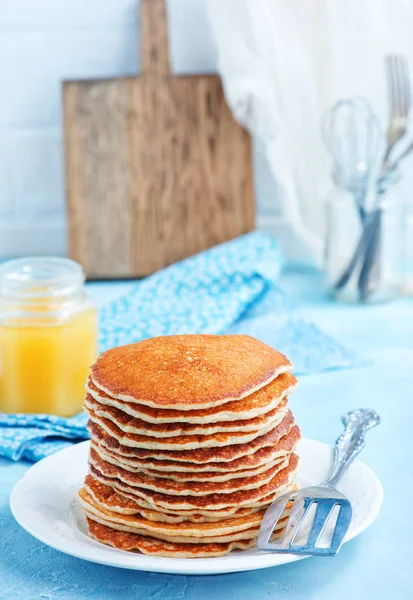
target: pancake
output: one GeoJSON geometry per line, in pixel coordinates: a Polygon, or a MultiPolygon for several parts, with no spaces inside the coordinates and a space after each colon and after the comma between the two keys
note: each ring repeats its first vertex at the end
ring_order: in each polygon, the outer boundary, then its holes
{"type": "MultiPolygon", "coordinates": [[[[107,453],[98,445],[94,445],[92,441],[92,447],[102,460],[132,473],[141,473],[152,478],[160,477],[177,481],[207,481],[222,482],[229,481],[230,479],[250,477],[264,472],[276,465],[282,462],[286,455],[279,457],[273,461],[268,461],[264,464],[254,469],[241,471],[223,471],[218,473],[209,471],[205,472],[199,472],[195,471],[189,472],[162,471],[150,470],[139,468],[134,468],[115,457],[107,453]]],[[[182,463],[176,463],[179,465],[182,463]]]]}
{"type": "Polygon", "coordinates": [[[228,493],[213,493],[202,495],[175,495],[163,493],[146,488],[128,485],[122,479],[105,476],[91,464],[90,471],[93,476],[104,484],[111,486],[118,492],[142,498],[155,508],[162,507],[169,511],[178,509],[199,511],[203,509],[214,510],[225,509],[232,506],[241,507],[249,505],[286,487],[293,484],[298,466],[298,458],[295,454],[291,454],[288,465],[283,469],[277,472],[270,481],[259,487],[246,490],[242,489],[228,493]]]}
{"type": "MultiPolygon", "coordinates": [[[[197,523],[222,521],[229,518],[236,518],[241,517],[255,513],[265,511],[271,502],[266,503],[262,503],[261,506],[256,507],[236,509],[233,513],[216,517],[201,514],[193,513],[186,515],[180,515],[168,513],[164,513],[156,510],[151,510],[141,509],[140,515],[149,520],[155,521],[180,523],[185,522],[192,522],[197,523]]],[[[290,506],[287,505],[287,507],[283,514],[287,515],[290,511],[290,506]]],[[[293,485],[292,490],[298,489],[298,485],[293,485]]]]}
{"type": "Polygon", "coordinates": [[[231,509],[228,511],[204,511],[197,513],[190,511],[178,511],[174,513],[161,512],[161,510],[155,510],[143,500],[139,503],[139,498],[132,499],[120,494],[113,488],[98,481],[89,473],[85,479],[84,489],[93,499],[98,505],[110,511],[128,515],[140,514],[149,520],[157,520],[165,522],[179,523],[184,521],[195,522],[200,522],[219,521],[225,518],[230,518],[238,516],[245,516],[262,509],[259,507],[253,508],[231,509]]]}
{"type": "Polygon", "coordinates": [[[227,463],[246,456],[250,456],[264,447],[275,447],[281,439],[289,432],[293,433],[298,442],[300,438],[300,430],[295,424],[292,414],[289,410],[281,423],[264,435],[255,438],[252,442],[221,447],[212,448],[197,448],[193,450],[177,450],[173,451],[138,448],[125,445],[111,435],[110,423],[106,430],[94,421],[89,421],[88,426],[92,439],[102,443],[105,447],[126,457],[144,459],[153,458],[157,460],[170,460],[178,462],[200,464],[222,462],[227,463]]]}
{"type": "Polygon", "coordinates": [[[215,407],[184,411],[169,409],[158,409],[144,405],[113,398],[95,386],[90,376],[87,381],[86,389],[89,394],[101,404],[120,409],[125,413],[150,423],[187,423],[198,424],[213,423],[225,421],[240,421],[244,419],[251,419],[266,413],[277,407],[281,400],[295,388],[297,381],[292,373],[287,372],[281,374],[266,386],[261,388],[252,394],[239,400],[229,402],[215,407]]]}
{"type": "Polygon", "coordinates": [[[246,444],[263,435],[275,427],[272,423],[258,430],[246,432],[225,432],[208,435],[186,435],[169,437],[157,438],[149,436],[123,432],[117,425],[110,420],[96,415],[93,411],[87,410],[90,419],[104,429],[111,437],[116,439],[120,444],[134,448],[153,450],[157,451],[162,450],[171,450],[175,451],[186,450],[200,450],[207,448],[228,447],[232,445],[246,444]]]}
{"type": "Polygon", "coordinates": [[[285,493],[298,489],[293,476],[290,482],[286,485],[267,495],[262,498],[255,498],[241,507],[237,507],[236,505],[223,507],[216,509],[210,507],[205,509],[199,508],[188,508],[184,509],[175,507],[174,508],[157,505],[155,506],[147,501],[143,498],[127,491],[115,487],[114,489],[119,495],[123,495],[128,499],[135,500],[137,504],[146,510],[156,511],[158,513],[163,513],[167,515],[173,515],[184,516],[187,521],[189,515],[195,514],[211,518],[218,516],[224,518],[231,517],[239,513],[240,510],[247,509],[258,509],[269,506],[276,498],[285,493]]]}
{"type": "Polygon", "coordinates": [[[94,521],[86,516],[88,527],[89,535],[97,541],[121,550],[132,551],[138,551],[147,555],[175,558],[208,558],[224,556],[233,550],[246,550],[256,545],[256,539],[248,540],[240,540],[235,542],[219,543],[192,544],[188,543],[177,543],[167,542],[142,535],[118,531],[94,521]]]}
{"type": "Polygon", "coordinates": [[[184,411],[221,405],[228,402],[242,399],[270,383],[279,375],[292,369],[290,361],[282,354],[255,338],[245,335],[177,335],[152,338],[136,343],[111,349],[100,355],[91,369],[91,379],[95,386],[114,398],[158,408],[167,408],[184,411]]]}
{"type": "MultiPolygon", "coordinates": [[[[236,517],[216,522],[192,523],[188,521],[185,525],[160,522],[146,519],[140,515],[126,515],[110,511],[98,505],[83,487],[78,494],[81,504],[87,512],[107,521],[130,527],[126,530],[128,531],[150,535],[159,539],[169,539],[166,537],[158,537],[162,535],[170,537],[191,537],[202,538],[214,536],[222,536],[237,532],[249,530],[260,525],[263,516],[265,511],[263,510],[240,517],[236,517]]],[[[250,538],[255,536],[248,535],[250,538]]]]}
{"type": "Polygon", "coordinates": [[[145,518],[152,521],[157,521],[167,523],[212,523],[223,522],[223,520],[230,518],[240,517],[252,514],[263,510],[261,506],[256,508],[246,508],[237,510],[232,514],[219,517],[212,517],[194,513],[187,515],[181,515],[165,513],[155,510],[147,510],[142,508],[140,514],[145,518]]]}
{"type": "Polygon", "coordinates": [[[223,535],[216,535],[206,536],[202,538],[194,536],[190,537],[179,535],[173,536],[160,533],[148,533],[144,528],[137,528],[117,522],[112,522],[84,509],[87,517],[99,523],[110,527],[115,530],[132,533],[139,535],[149,535],[155,539],[175,543],[189,543],[193,544],[212,543],[224,543],[242,540],[249,540],[258,537],[259,530],[259,526],[254,527],[244,531],[240,531],[223,535]]]}
{"type": "Polygon", "coordinates": [[[135,471],[150,471],[155,477],[155,473],[164,474],[168,476],[171,472],[175,473],[188,473],[193,474],[195,469],[197,475],[201,476],[202,474],[211,472],[215,474],[221,473],[236,476],[237,472],[265,467],[270,463],[283,457],[293,451],[297,444],[299,436],[295,435],[298,430],[296,425],[274,446],[265,446],[255,452],[254,454],[245,456],[228,462],[220,462],[200,464],[165,460],[158,460],[153,458],[141,459],[133,457],[128,457],[108,449],[101,441],[92,438],[92,444],[97,451],[108,461],[119,465],[128,470],[135,471]]]}
{"type": "Polygon", "coordinates": [[[254,418],[237,421],[228,421],[200,424],[182,423],[149,423],[141,419],[131,416],[119,409],[102,404],[96,400],[88,393],[84,401],[84,407],[90,414],[107,419],[113,422],[122,432],[159,438],[181,437],[199,435],[212,435],[216,433],[239,433],[259,431],[270,426],[275,426],[281,422],[287,411],[287,397],[283,398],[275,408],[264,414],[254,418]]]}
{"type": "MultiPolygon", "coordinates": [[[[260,510],[264,507],[268,506],[276,497],[274,493],[254,503],[256,506],[246,506],[242,508],[234,507],[229,507],[219,510],[200,510],[195,512],[190,510],[168,510],[158,506],[156,509],[142,498],[116,490],[94,478],[92,474],[88,474],[85,479],[85,489],[98,505],[115,512],[119,512],[123,514],[140,514],[144,517],[150,520],[159,520],[167,522],[179,522],[188,521],[192,522],[215,521],[240,516],[244,516],[260,510]]],[[[280,493],[291,490],[296,488],[295,484],[283,489],[280,493]]]]}
{"type": "MultiPolygon", "coordinates": [[[[213,541],[234,541],[234,539],[246,539],[255,537],[261,523],[265,510],[261,510],[241,516],[236,516],[228,519],[211,522],[199,522],[169,523],[157,520],[151,520],[144,517],[140,514],[126,515],[108,510],[98,504],[83,487],[78,494],[80,502],[89,516],[100,523],[107,524],[115,529],[150,536],[168,541],[188,541],[193,544],[195,540],[188,540],[188,538],[198,538],[200,542],[213,541]],[[242,537],[223,540],[218,538],[240,532],[244,532],[242,537]]],[[[291,504],[283,513],[281,519],[283,520],[289,515],[291,504]]]]}
{"type": "Polygon", "coordinates": [[[230,479],[224,482],[206,481],[179,481],[158,477],[154,478],[141,472],[133,473],[105,461],[101,459],[95,450],[91,447],[89,459],[89,463],[103,475],[111,478],[118,479],[129,486],[151,490],[165,494],[185,496],[196,496],[198,497],[214,493],[225,494],[229,494],[239,490],[250,490],[261,487],[266,484],[274,478],[276,474],[287,466],[289,462],[289,456],[282,461],[271,468],[255,476],[230,479]]]}
{"type": "MultiPolygon", "coordinates": [[[[196,463],[168,460],[161,460],[151,457],[141,459],[134,456],[128,456],[121,454],[116,450],[108,448],[108,437],[100,434],[104,431],[96,425],[96,435],[92,435],[92,443],[96,449],[98,448],[105,453],[106,457],[110,457],[115,464],[120,464],[124,467],[134,471],[145,470],[157,471],[161,473],[178,472],[196,472],[200,474],[207,472],[235,473],[237,471],[257,468],[292,452],[295,448],[300,438],[299,426],[293,425],[288,432],[272,445],[264,445],[253,453],[225,462],[196,463]]],[[[188,458],[191,458],[188,451],[188,458]]]]}

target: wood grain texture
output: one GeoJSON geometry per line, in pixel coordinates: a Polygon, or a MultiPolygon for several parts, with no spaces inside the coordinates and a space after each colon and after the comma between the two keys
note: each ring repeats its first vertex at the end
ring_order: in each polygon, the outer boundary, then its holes
{"type": "Polygon", "coordinates": [[[167,55],[166,20],[164,32],[160,29],[161,40],[154,40],[156,25],[166,12],[162,0],[143,0],[141,9],[150,11],[140,20],[148,35],[142,34],[142,44],[145,48],[144,72],[140,77],[97,81],[66,82],[63,89],[70,256],[82,264],[89,278],[134,277],[144,276],[176,261],[254,229],[254,211],[250,137],[235,121],[225,101],[220,79],[216,76],[175,77],[165,74],[170,65],[167,55]]]}
{"type": "Polygon", "coordinates": [[[141,36],[140,39],[140,64],[141,74],[145,74],[149,73],[153,77],[158,76],[162,77],[170,73],[166,5],[163,0],[141,0],[140,17],[141,36]]]}

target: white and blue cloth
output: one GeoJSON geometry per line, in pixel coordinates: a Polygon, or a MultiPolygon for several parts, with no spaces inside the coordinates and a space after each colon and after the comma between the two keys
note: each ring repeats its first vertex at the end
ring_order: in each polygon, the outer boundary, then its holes
{"type": "MultiPolygon", "coordinates": [[[[136,284],[131,291],[100,309],[99,342],[102,351],[118,345],[130,343],[154,336],[182,333],[248,333],[275,347],[288,356],[295,366],[295,372],[302,374],[323,370],[348,367],[360,364],[359,360],[339,343],[320,331],[318,327],[300,318],[291,302],[277,285],[282,265],[282,256],[274,239],[261,233],[255,232],[218,246],[166,268],[136,284]]],[[[86,428],[87,416],[83,413],[70,418],[64,418],[48,415],[8,415],[0,413],[0,454],[13,460],[25,459],[36,461],[75,442],[89,438],[86,428]]]]}

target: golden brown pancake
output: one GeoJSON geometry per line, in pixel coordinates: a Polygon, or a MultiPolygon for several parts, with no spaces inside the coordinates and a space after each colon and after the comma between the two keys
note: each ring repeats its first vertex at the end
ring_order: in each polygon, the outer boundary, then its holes
{"type": "Polygon", "coordinates": [[[222,447],[223,446],[227,447],[233,445],[246,444],[263,435],[274,428],[272,422],[259,430],[243,432],[222,432],[209,435],[187,435],[157,438],[155,437],[124,432],[111,420],[99,416],[89,409],[88,412],[90,419],[101,427],[113,438],[117,439],[120,444],[134,448],[148,449],[157,451],[164,450],[171,450],[175,451],[222,447]]]}
{"type": "MultiPolygon", "coordinates": [[[[252,539],[258,535],[259,529],[265,510],[261,510],[250,514],[213,522],[198,522],[168,523],[157,520],[153,521],[145,518],[140,515],[126,515],[107,510],[99,504],[82,488],[78,494],[81,504],[89,517],[94,520],[113,529],[143,535],[148,535],[157,539],[174,542],[193,543],[206,543],[211,542],[222,543],[244,539],[252,539]]],[[[289,514],[291,506],[288,506],[278,522],[278,529],[282,526],[289,514]]]]}
{"type": "Polygon", "coordinates": [[[255,438],[252,442],[213,448],[199,448],[191,450],[158,450],[127,446],[121,443],[106,430],[96,423],[89,421],[88,426],[92,439],[102,443],[108,449],[128,457],[134,457],[143,460],[150,458],[158,460],[169,460],[187,463],[189,462],[199,464],[221,462],[229,462],[254,453],[264,447],[276,446],[283,437],[289,432],[293,433],[298,442],[300,438],[300,430],[295,424],[292,414],[289,410],[281,423],[264,435],[255,438]]]}
{"type": "Polygon", "coordinates": [[[106,477],[118,479],[129,486],[148,489],[165,494],[187,496],[189,495],[198,497],[215,493],[226,494],[234,492],[241,489],[248,490],[261,487],[273,479],[278,472],[287,467],[289,461],[288,457],[271,468],[257,475],[250,477],[235,478],[224,482],[204,481],[177,481],[160,477],[155,478],[140,472],[133,473],[101,459],[97,452],[92,447],[90,451],[89,461],[91,465],[106,477]]]}
{"type": "Polygon", "coordinates": [[[161,507],[171,510],[193,510],[197,512],[202,509],[217,510],[231,506],[243,507],[272,494],[294,482],[296,471],[298,467],[298,458],[295,454],[291,454],[288,465],[282,470],[277,472],[271,480],[260,487],[247,490],[239,490],[229,493],[213,493],[199,496],[166,494],[141,487],[137,487],[126,484],[118,478],[107,477],[92,465],[90,465],[90,473],[97,479],[106,485],[113,486],[118,492],[142,498],[155,508],[161,507]]]}
{"type": "Polygon", "coordinates": [[[234,433],[259,431],[269,426],[276,426],[281,422],[287,411],[288,398],[284,397],[276,407],[270,411],[255,418],[236,421],[227,421],[201,424],[181,423],[163,423],[157,424],[148,422],[130,415],[117,408],[101,404],[88,393],[84,402],[84,406],[88,413],[112,421],[119,429],[125,433],[161,438],[207,435],[213,435],[217,433],[234,433]]]}
{"type": "Polygon", "coordinates": [[[144,405],[113,398],[95,386],[89,376],[86,386],[88,393],[101,404],[115,407],[132,416],[148,422],[157,424],[164,423],[187,423],[198,424],[213,423],[225,421],[237,421],[245,419],[251,419],[266,413],[275,408],[283,398],[295,388],[297,381],[292,373],[287,372],[281,374],[268,384],[247,397],[215,407],[187,411],[168,409],[158,409],[144,405]]]}
{"type": "MultiPolygon", "coordinates": [[[[141,533],[155,537],[158,539],[168,539],[164,536],[175,537],[190,537],[203,538],[213,536],[221,536],[230,534],[236,532],[245,531],[260,525],[263,515],[265,511],[263,510],[240,517],[236,517],[216,522],[208,522],[198,523],[186,522],[185,525],[153,521],[146,519],[140,515],[126,515],[107,510],[96,502],[87,492],[83,487],[78,494],[82,505],[88,512],[108,521],[113,523],[128,526],[136,533],[141,533]],[[165,537],[158,537],[161,535],[165,537]]],[[[248,535],[249,539],[254,536],[248,535]]]]}
{"type": "Polygon", "coordinates": [[[256,546],[256,539],[248,540],[241,540],[234,542],[197,544],[168,542],[142,535],[118,531],[94,521],[86,516],[90,536],[100,542],[114,547],[121,550],[134,551],[138,551],[144,554],[155,556],[178,558],[209,558],[223,556],[233,550],[244,550],[256,546]]]}
{"type": "Polygon", "coordinates": [[[91,378],[95,386],[114,398],[158,408],[178,409],[185,411],[221,405],[231,401],[242,399],[268,384],[281,374],[292,369],[290,361],[282,354],[255,338],[245,335],[205,335],[186,335],[166,336],[148,339],[137,343],[112,349],[101,354],[91,369],[91,378]]]}
{"type": "Polygon", "coordinates": [[[233,474],[235,477],[237,472],[256,469],[269,464],[275,460],[277,460],[294,451],[299,438],[296,434],[297,430],[295,425],[275,446],[265,446],[258,450],[253,454],[249,455],[227,462],[216,462],[203,464],[165,460],[158,460],[154,458],[141,459],[133,457],[128,457],[108,449],[101,440],[92,439],[92,444],[97,451],[104,454],[103,458],[128,470],[135,471],[150,471],[155,477],[155,472],[165,476],[172,472],[186,473],[191,474],[195,473],[199,476],[209,473],[218,474],[233,474]]]}
{"type": "MultiPolygon", "coordinates": [[[[262,446],[252,454],[246,455],[227,462],[192,463],[188,462],[168,460],[161,460],[151,457],[141,459],[134,456],[126,456],[113,449],[107,447],[107,437],[98,432],[98,436],[92,436],[92,445],[96,448],[100,449],[104,452],[106,457],[110,456],[116,463],[135,471],[157,470],[162,473],[177,472],[196,472],[200,474],[208,472],[230,473],[256,468],[269,463],[292,452],[295,448],[300,438],[300,433],[297,425],[293,425],[289,431],[276,443],[262,446]]],[[[267,435],[262,437],[266,439],[267,435]]]]}
{"type": "MultiPolygon", "coordinates": [[[[188,472],[175,471],[171,470],[167,471],[158,471],[149,469],[135,468],[122,461],[118,454],[117,457],[104,451],[100,446],[93,443],[92,441],[91,446],[102,460],[132,473],[141,473],[152,478],[157,478],[157,477],[169,479],[176,481],[209,481],[224,482],[231,479],[251,477],[264,472],[283,461],[286,457],[287,453],[254,469],[237,471],[228,471],[215,472],[211,471],[203,472],[194,471],[188,472]]],[[[175,463],[180,467],[183,463],[175,463]]]]}
{"type": "Polygon", "coordinates": [[[96,504],[110,511],[128,515],[140,515],[148,520],[175,523],[181,523],[185,521],[196,523],[199,522],[213,522],[220,521],[226,518],[242,517],[261,510],[261,508],[246,508],[235,510],[228,514],[211,515],[205,511],[203,513],[197,513],[190,511],[180,511],[184,514],[162,512],[151,508],[145,508],[133,499],[125,497],[117,492],[113,488],[98,481],[89,473],[85,480],[85,485],[83,489],[92,497],[96,504]]]}
{"type": "Polygon", "coordinates": [[[202,522],[212,522],[221,521],[226,518],[242,517],[262,510],[261,507],[253,508],[244,508],[232,510],[228,515],[226,513],[214,515],[212,510],[210,515],[206,510],[202,514],[188,511],[185,514],[167,513],[141,506],[137,502],[118,493],[111,487],[97,481],[92,475],[88,474],[85,480],[85,484],[84,489],[98,506],[110,511],[126,515],[140,515],[148,520],[174,523],[191,522],[195,523],[202,522]]]}
{"type": "Polygon", "coordinates": [[[83,507],[87,517],[99,523],[119,531],[133,533],[139,535],[149,535],[154,538],[164,541],[176,543],[189,543],[193,544],[212,543],[224,543],[242,540],[249,540],[258,537],[259,526],[253,527],[249,529],[221,535],[216,535],[206,536],[202,538],[195,536],[190,537],[179,535],[174,536],[156,532],[157,533],[149,532],[144,528],[136,528],[128,524],[119,523],[119,520],[113,521],[105,519],[101,516],[89,511],[84,505],[83,507]]]}
{"type": "Polygon", "coordinates": [[[155,506],[144,499],[144,498],[128,492],[122,489],[113,488],[120,494],[131,500],[135,499],[137,504],[147,510],[151,510],[169,515],[176,515],[185,516],[185,520],[190,520],[186,517],[191,514],[198,514],[203,516],[212,517],[219,516],[223,518],[235,516],[242,509],[247,508],[251,508],[255,509],[260,508],[267,507],[278,497],[283,494],[298,489],[293,476],[287,485],[279,488],[274,492],[262,498],[256,498],[241,507],[233,506],[228,506],[215,509],[214,507],[205,509],[199,508],[188,508],[184,509],[177,507],[173,507],[155,506]]]}
{"type": "Polygon", "coordinates": [[[177,508],[167,508],[160,506],[155,507],[143,498],[140,497],[123,490],[116,489],[96,479],[90,472],[85,479],[85,489],[97,502],[110,510],[117,512],[125,512],[125,514],[132,514],[139,513],[154,521],[156,515],[160,520],[162,517],[166,519],[178,517],[183,517],[184,521],[214,520],[218,519],[231,518],[245,514],[250,514],[242,512],[247,510],[251,512],[267,507],[279,495],[293,490],[298,489],[292,477],[292,481],[284,487],[279,488],[274,492],[260,499],[256,499],[240,508],[236,506],[231,506],[219,509],[210,508],[193,510],[193,509],[186,510],[177,508]]]}

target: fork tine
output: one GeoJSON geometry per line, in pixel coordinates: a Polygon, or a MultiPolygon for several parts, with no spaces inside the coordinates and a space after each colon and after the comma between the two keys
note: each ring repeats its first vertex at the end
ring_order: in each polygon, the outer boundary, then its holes
{"type": "Polygon", "coordinates": [[[304,498],[299,496],[294,502],[287,521],[284,532],[283,543],[290,545],[293,538],[292,534],[296,531],[297,525],[298,524],[297,517],[300,511],[304,511],[304,498]]]}
{"type": "Polygon", "coordinates": [[[392,115],[398,118],[403,116],[403,103],[400,82],[401,84],[400,64],[399,55],[391,55],[390,60],[390,65],[391,77],[390,84],[392,88],[393,92],[394,99],[394,103],[392,111],[392,115]]]}
{"type": "Polygon", "coordinates": [[[352,517],[352,509],[350,503],[346,501],[346,503],[340,505],[339,514],[338,514],[333,536],[330,546],[330,551],[335,554],[338,552],[344,540],[345,535],[350,525],[352,517]]]}
{"type": "Polygon", "coordinates": [[[323,532],[331,514],[334,508],[337,504],[336,500],[324,500],[320,502],[319,501],[313,523],[309,537],[306,546],[316,546],[323,532]]]}
{"type": "MultiPolygon", "coordinates": [[[[311,506],[314,502],[318,502],[314,498],[306,497],[304,499],[303,508],[303,512],[300,517],[296,525],[292,535],[289,540],[289,544],[290,548],[293,545],[296,538],[298,532],[305,518],[308,513],[311,506]]],[[[287,533],[288,535],[288,530],[287,533]]]]}
{"type": "Polygon", "coordinates": [[[398,104],[399,102],[398,111],[398,116],[401,118],[405,118],[406,114],[406,107],[404,89],[403,70],[402,59],[398,54],[395,58],[396,89],[398,96],[398,104]]]}
{"type": "Polygon", "coordinates": [[[396,100],[395,97],[395,87],[393,81],[393,59],[392,55],[385,56],[386,75],[387,85],[389,98],[390,110],[390,114],[393,115],[395,111],[396,100]]]}
{"type": "Polygon", "coordinates": [[[268,543],[272,533],[274,529],[286,507],[291,498],[287,493],[278,499],[273,502],[270,506],[265,513],[262,521],[258,539],[258,546],[268,543]]]}
{"type": "Polygon", "coordinates": [[[401,94],[399,64],[398,56],[396,55],[392,57],[391,65],[392,75],[392,84],[394,92],[395,102],[393,109],[393,114],[398,118],[402,116],[402,101],[401,94]]]}
{"type": "Polygon", "coordinates": [[[406,117],[408,117],[411,109],[411,87],[409,69],[407,59],[404,55],[400,57],[401,72],[403,89],[403,93],[405,105],[405,111],[406,117]]]}
{"type": "Polygon", "coordinates": [[[398,116],[405,119],[408,117],[411,106],[411,100],[410,79],[407,60],[404,55],[397,55],[393,57],[396,89],[398,94],[398,116]]]}

